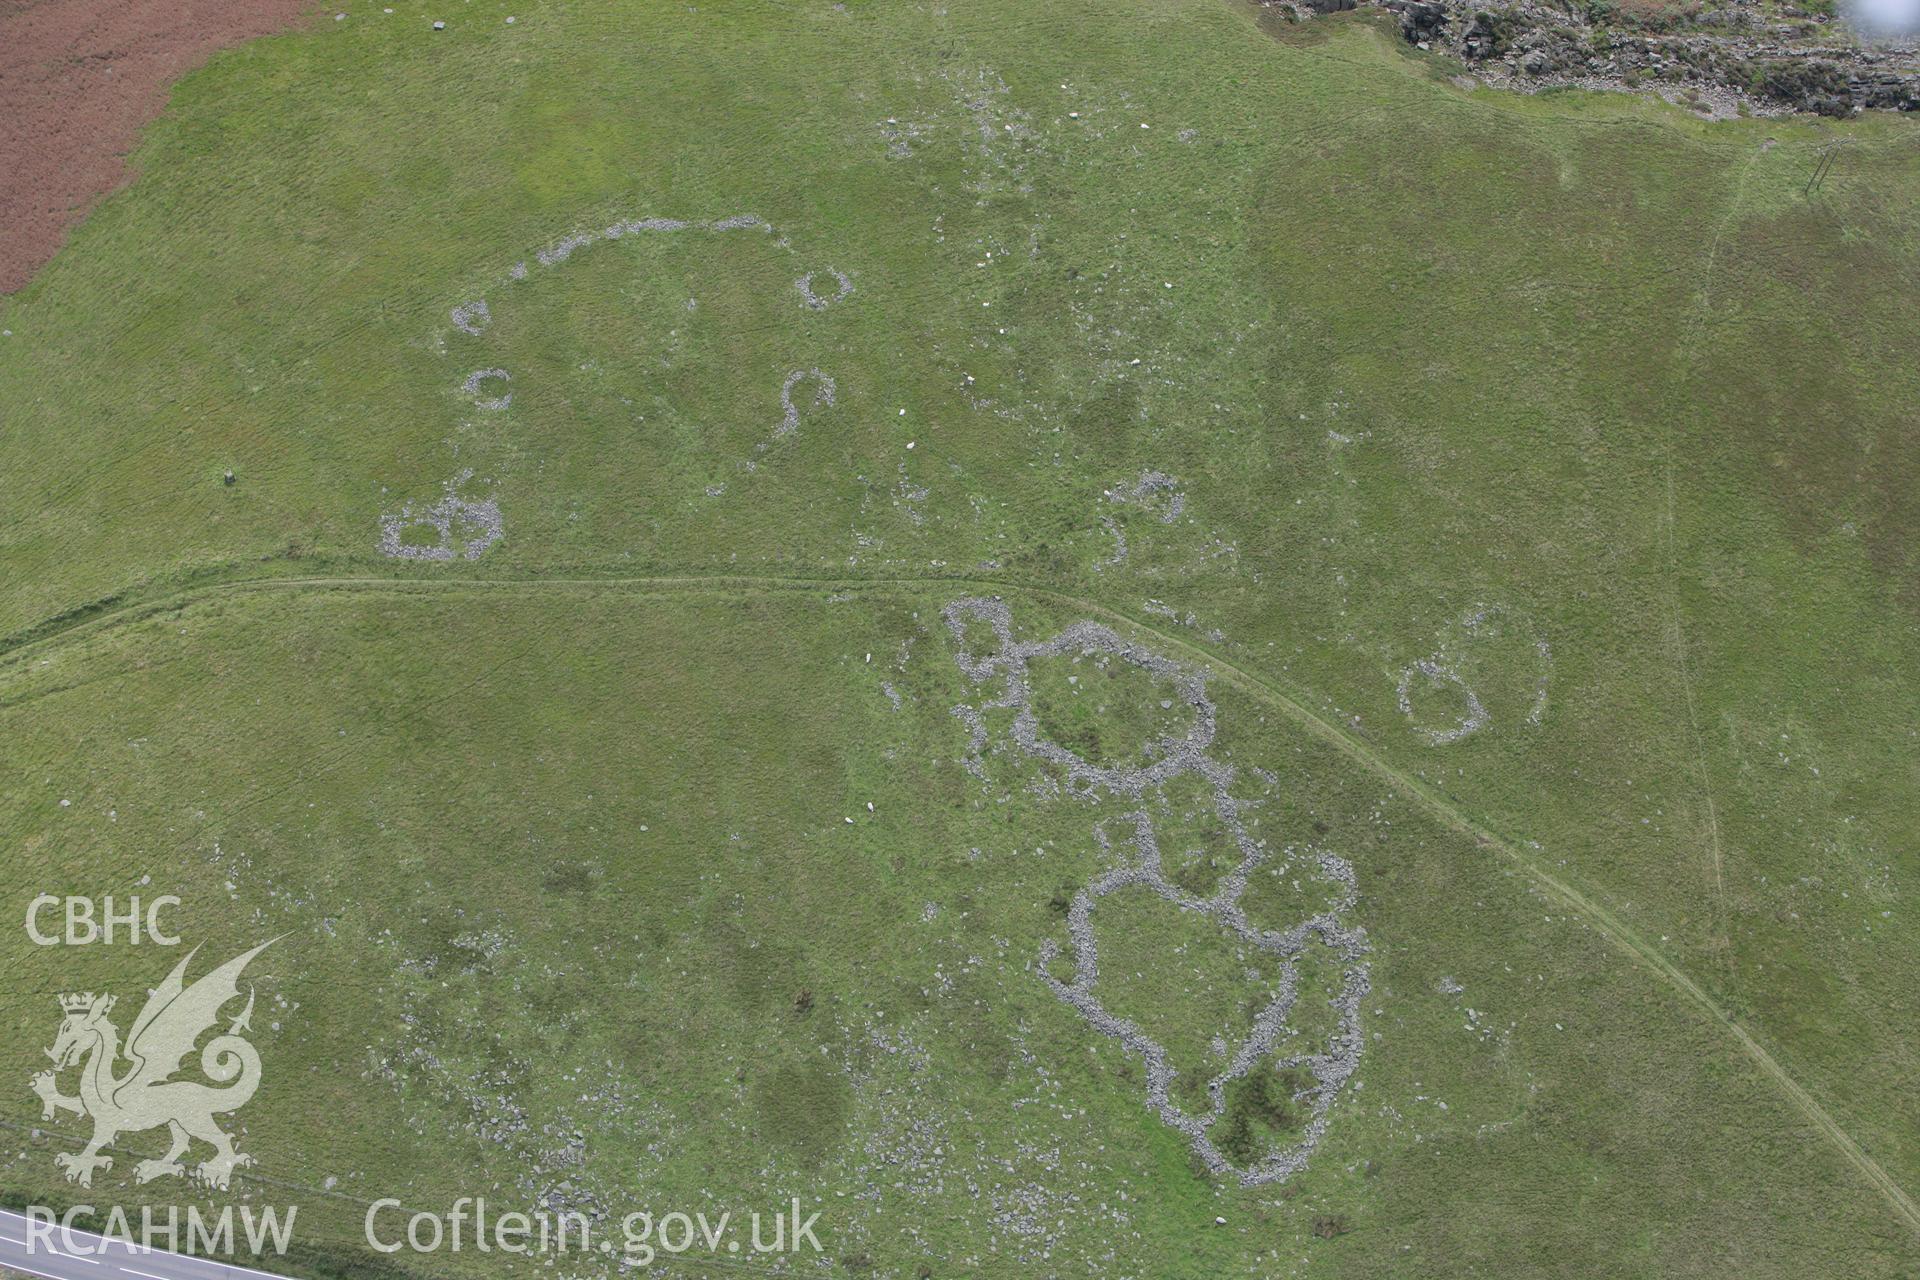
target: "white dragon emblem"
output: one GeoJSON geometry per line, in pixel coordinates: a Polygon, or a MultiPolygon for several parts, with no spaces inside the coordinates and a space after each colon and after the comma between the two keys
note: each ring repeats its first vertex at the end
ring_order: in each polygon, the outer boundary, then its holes
{"type": "Polygon", "coordinates": [[[94,1134],[82,1152],[54,1156],[69,1181],[90,1187],[94,1171],[112,1168],[112,1158],[99,1153],[120,1134],[167,1126],[172,1144],[163,1158],[141,1160],[135,1167],[136,1182],[186,1174],[180,1159],[195,1138],[214,1146],[215,1154],[194,1168],[193,1177],[216,1188],[227,1189],[233,1169],[253,1163],[214,1121],[214,1116],[234,1112],[254,1095],[262,1075],[258,1051],[239,1033],[249,1030],[254,1001],[250,987],[245,1008],[224,1033],[210,1039],[200,1053],[200,1069],[221,1088],[190,1080],[171,1080],[202,1034],[217,1023],[220,1009],[239,995],[238,975],[271,939],[187,985],[183,978],[195,952],[190,952],[148,996],[122,1048],[118,1031],[108,1016],[116,1002],[112,995],[68,994],[59,998],[65,1016],[53,1046],[45,1051],[55,1066],[32,1077],[32,1089],[42,1099],[44,1120],[63,1110],[94,1119],[94,1134]],[[80,1066],[77,1097],[59,1092],[58,1074],[80,1066]]]}

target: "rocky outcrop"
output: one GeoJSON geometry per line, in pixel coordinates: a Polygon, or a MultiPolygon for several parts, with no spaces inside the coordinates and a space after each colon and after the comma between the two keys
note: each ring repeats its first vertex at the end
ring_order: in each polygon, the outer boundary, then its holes
{"type": "Polygon", "coordinates": [[[1486,82],[1530,92],[1559,85],[1650,91],[1713,116],[1801,111],[1843,117],[1865,109],[1920,111],[1920,57],[1912,42],[1872,44],[1857,41],[1844,23],[1825,12],[1766,9],[1754,0],[1680,7],[1633,6],[1610,0],[1569,0],[1565,8],[1525,0],[1369,0],[1365,5],[1395,14],[1403,37],[1419,49],[1452,54],[1486,82]]]}

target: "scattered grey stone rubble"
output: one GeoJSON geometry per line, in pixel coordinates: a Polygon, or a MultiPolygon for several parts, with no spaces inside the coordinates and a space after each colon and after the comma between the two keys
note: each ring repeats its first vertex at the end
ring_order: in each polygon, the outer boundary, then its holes
{"type": "MultiPolygon", "coordinates": [[[[1053,992],[1102,1034],[1116,1039],[1147,1062],[1147,1105],[1183,1135],[1210,1171],[1233,1174],[1245,1187],[1278,1182],[1303,1169],[1327,1129],[1331,1105],[1355,1071],[1364,1044],[1360,1029],[1360,1004],[1371,989],[1365,929],[1341,921],[1357,902],[1357,880],[1351,865],[1328,850],[1313,851],[1319,874],[1339,889],[1333,907],[1281,931],[1261,929],[1250,922],[1238,902],[1267,852],[1249,833],[1230,789],[1237,771],[1207,754],[1216,730],[1216,709],[1204,690],[1205,675],[1125,640],[1106,626],[1083,621],[1042,642],[1016,641],[1009,606],[998,597],[955,600],[942,612],[958,647],[956,663],[972,682],[1002,681],[1002,692],[978,706],[961,705],[952,711],[971,731],[966,765],[980,777],[981,755],[989,738],[981,708],[1014,709],[1010,737],[1019,749],[1066,772],[1069,787],[1087,795],[1099,790],[1137,800],[1181,774],[1195,774],[1212,787],[1215,812],[1240,852],[1240,861],[1206,899],[1187,893],[1165,877],[1150,813],[1144,808],[1128,816],[1138,859],[1113,868],[1074,895],[1068,910],[1068,931],[1076,968],[1070,983],[1048,971],[1061,949],[1051,938],[1040,949],[1040,976],[1053,992]],[[1176,1073],[1165,1049],[1134,1022],[1109,1013],[1096,993],[1099,971],[1092,916],[1099,899],[1126,886],[1141,886],[1183,910],[1201,914],[1283,963],[1279,992],[1260,1014],[1226,1069],[1206,1083],[1210,1112],[1191,1116],[1171,1099],[1170,1089],[1176,1073]],[[1043,736],[1032,701],[1028,665],[1034,658],[1101,653],[1133,664],[1171,684],[1195,718],[1185,736],[1160,738],[1146,767],[1095,764],[1043,736]],[[1208,1132],[1227,1110],[1226,1086],[1264,1066],[1307,1069],[1315,1083],[1296,1097],[1310,1112],[1299,1141],[1246,1167],[1235,1167],[1212,1142],[1208,1132]],[[1341,990],[1332,1003],[1340,1018],[1323,1051],[1277,1056],[1297,994],[1297,957],[1316,938],[1346,964],[1341,990]],[[995,652],[977,656],[968,649],[968,622],[986,622],[995,638],[995,652]]],[[[1114,852],[1103,823],[1093,829],[1102,850],[1114,852]]]]}
{"type": "Polygon", "coordinates": [[[486,397],[481,394],[481,384],[490,379],[510,382],[510,374],[504,369],[490,368],[473,371],[462,383],[462,391],[474,398],[475,408],[487,411],[499,411],[508,408],[511,402],[511,391],[496,397],[486,397]]]}
{"type": "Polygon", "coordinates": [[[1418,660],[1402,671],[1396,689],[1399,710],[1411,719],[1415,713],[1411,698],[1412,688],[1416,675],[1423,675],[1437,683],[1451,683],[1459,689],[1466,703],[1466,713],[1455,726],[1442,730],[1416,725],[1414,730],[1432,745],[1447,745],[1461,740],[1480,730],[1488,723],[1489,717],[1478,695],[1451,666],[1445,665],[1437,657],[1418,660]]]}
{"type": "Polygon", "coordinates": [[[459,491],[472,477],[472,470],[464,470],[445,483],[444,497],[432,506],[420,510],[407,503],[399,512],[381,515],[380,551],[392,558],[447,561],[457,558],[476,560],[504,534],[504,524],[495,499],[471,500],[462,497],[459,491]],[[437,538],[431,545],[405,542],[405,533],[412,527],[432,528],[437,538]]]}
{"type": "Polygon", "coordinates": [[[837,291],[830,297],[823,297],[815,293],[812,286],[817,273],[808,273],[794,283],[802,296],[804,305],[811,310],[823,310],[849,296],[855,289],[849,276],[836,268],[829,267],[826,271],[836,279],[837,291]]]}
{"type": "Polygon", "coordinates": [[[919,504],[924,503],[931,493],[928,487],[914,483],[907,474],[906,463],[898,464],[898,480],[893,499],[893,505],[901,509],[913,525],[920,526],[925,522],[925,515],[919,508],[919,504]]]}
{"type": "Polygon", "coordinates": [[[1534,699],[1527,718],[1528,724],[1539,725],[1543,721],[1547,705],[1548,688],[1552,661],[1551,647],[1545,637],[1536,637],[1534,647],[1540,662],[1540,671],[1536,679],[1534,699]]]}
{"type": "Polygon", "coordinates": [[[780,394],[783,415],[780,423],[775,426],[773,434],[776,439],[793,434],[798,429],[799,411],[792,398],[794,388],[809,377],[818,384],[812,403],[816,407],[831,407],[835,404],[836,385],[833,379],[818,368],[808,370],[794,370],[787,375],[780,394]]]}
{"type": "Polygon", "coordinates": [[[598,237],[594,234],[577,232],[568,235],[552,247],[536,253],[536,259],[542,266],[552,266],[566,261],[575,250],[592,244],[598,237]]]}
{"type": "Polygon", "coordinates": [[[969,744],[962,762],[967,771],[983,781],[986,777],[982,756],[990,738],[983,719],[975,708],[962,703],[952,709],[952,714],[966,726],[969,732],[969,744]]]}
{"type": "Polygon", "coordinates": [[[772,225],[753,214],[737,214],[706,222],[654,217],[622,220],[598,231],[577,231],[569,234],[550,247],[535,254],[536,260],[543,266],[555,266],[565,262],[577,251],[601,240],[615,240],[630,235],[648,232],[674,232],[688,230],[702,230],[721,232],[745,229],[757,229],[769,233],[773,231],[772,225]]]}
{"type": "Polygon", "coordinates": [[[1124,532],[1119,525],[1112,517],[1103,515],[1100,519],[1103,527],[1114,539],[1114,551],[1110,558],[1095,565],[1096,569],[1123,565],[1127,560],[1129,549],[1124,532]]]}
{"type": "Polygon", "coordinates": [[[484,298],[452,308],[451,321],[458,328],[471,335],[480,335],[491,320],[489,308],[484,298]]]}
{"type": "Polygon", "coordinates": [[[1146,470],[1132,485],[1122,485],[1105,492],[1111,503],[1152,508],[1156,494],[1167,493],[1168,499],[1159,514],[1161,523],[1174,524],[1185,510],[1185,494],[1178,489],[1178,481],[1173,477],[1156,470],[1146,470]]]}
{"type": "Polygon", "coordinates": [[[403,1124],[416,1133],[449,1136],[449,1127],[501,1156],[500,1177],[489,1192],[519,1210],[581,1215],[599,1231],[608,1218],[609,1184],[596,1150],[602,1138],[618,1134],[623,1149],[640,1144],[629,1175],[650,1182],[666,1152],[684,1141],[679,1122],[659,1103],[631,1099],[614,1061],[573,1058],[570,1064],[544,1060],[544,1075],[566,1087],[562,1098],[533,1100],[525,1081],[539,1070],[529,1059],[505,1049],[447,994],[450,985],[468,995],[500,967],[516,971],[516,983],[539,963],[509,936],[492,929],[455,937],[452,944],[475,962],[451,962],[447,956],[411,951],[388,933],[381,940],[396,953],[394,968],[403,985],[396,1033],[367,1048],[371,1059],[363,1078],[382,1082],[395,1091],[403,1124]],[[448,1032],[472,1032],[474,1039],[448,1032]]]}
{"type": "Polygon", "coordinates": [[[888,117],[879,127],[886,142],[887,152],[890,157],[898,159],[910,158],[913,154],[913,147],[930,132],[928,126],[911,121],[903,122],[894,117],[888,117]]]}
{"type": "Polygon", "coordinates": [[[671,232],[685,230],[695,224],[685,220],[653,217],[642,219],[631,219],[610,225],[601,234],[608,239],[617,239],[629,234],[635,234],[651,231],[660,231],[671,232]]]}

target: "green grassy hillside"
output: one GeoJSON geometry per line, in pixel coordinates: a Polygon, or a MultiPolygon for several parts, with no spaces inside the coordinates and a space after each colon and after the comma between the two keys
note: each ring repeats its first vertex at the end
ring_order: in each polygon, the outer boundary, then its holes
{"type": "MultiPolygon", "coordinates": [[[[475,1193],[625,1208],[821,1206],[828,1275],[1898,1275],[1920,1266],[1920,1143],[1906,1095],[1920,1066],[1914,706],[1920,705],[1920,371],[1909,350],[1920,160],[1905,120],[1864,119],[1824,188],[1803,189],[1828,125],[1766,119],[1711,125],[1630,97],[1470,93],[1359,19],[1285,32],[1222,0],[507,7],[478,0],[441,15],[402,2],[230,52],[183,82],[137,157],[142,178],[95,213],[31,288],[0,303],[0,831],[16,918],[35,893],[174,892],[208,962],[284,934],[260,964],[265,1082],[239,1141],[260,1160],[234,1194],[298,1199],[326,1271],[354,1267],[364,1204],[475,1193]],[[1088,620],[1206,680],[1231,793],[1268,862],[1332,855],[1353,869],[1371,989],[1358,1006],[1361,1050],[1304,1173],[1245,1188],[1144,1105],[1150,1071],[1063,1000],[1076,896],[1138,852],[1119,837],[1144,806],[1174,881],[1203,896],[1237,855],[1191,775],[1124,796],[1022,750],[942,609],[998,594],[1024,643],[1088,620]]],[[[1208,916],[1139,896],[1101,900],[1103,992],[1177,1058],[1174,1097],[1188,1102],[1279,981],[1208,916]]],[[[1088,757],[1146,762],[1188,710],[1171,684],[1090,656],[1033,672],[1038,731],[1088,757]]],[[[0,1080],[40,1070],[64,989],[140,991],[173,957],[131,948],[60,951],[0,930],[0,1080]]],[[[0,1193],[72,1199],[51,1158],[85,1133],[67,1116],[46,1136],[25,1083],[1,1103],[0,1193]]],[[[1233,1092],[1245,1150],[1297,1139],[1308,1110],[1233,1092]]],[[[1321,908],[1291,873],[1249,882],[1247,916],[1274,929],[1321,908]]],[[[133,1185],[125,1159],[91,1191],[96,1203],[178,1193],[133,1185]]],[[[441,1256],[407,1266],[480,1276],[501,1264],[441,1256]]]]}

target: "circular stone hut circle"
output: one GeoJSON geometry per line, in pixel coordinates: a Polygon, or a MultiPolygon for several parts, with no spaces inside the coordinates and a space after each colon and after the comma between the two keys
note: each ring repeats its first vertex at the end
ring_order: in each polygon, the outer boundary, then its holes
{"type": "Polygon", "coordinates": [[[814,291],[813,285],[818,273],[809,273],[794,282],[802,297],[804,306],[812,310],[823,310],[851,295],[855,288],[848,274],[829,266],[825,271],[834,277],[838,290],[830,297],[821,296],[814,291]]]}
{"type": "Polygon", "coordinates": [[[486,397],[481,394],[481,384],[488,380],[511,381],[511,375],[504,369],[490,368],[473,371],[462,383],[462,391],[473,398],[476,408],[486,411],[500,411],[509,407],[512,397],[511,391],[496,397],[486,397]]]}

